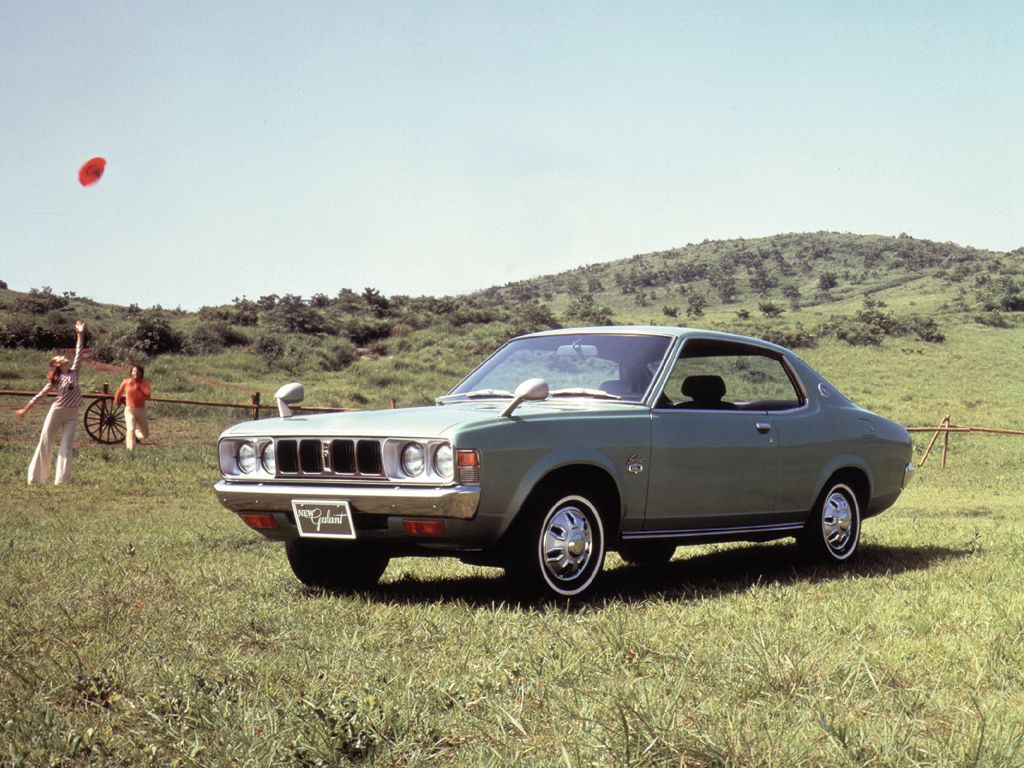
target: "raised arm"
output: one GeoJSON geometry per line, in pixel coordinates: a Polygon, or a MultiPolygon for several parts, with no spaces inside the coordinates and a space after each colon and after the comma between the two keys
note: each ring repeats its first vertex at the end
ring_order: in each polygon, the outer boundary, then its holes
{"type": "Polygon", "coordinates": [[[78,320],[75,325],[76,333],[76,345],[75,356],[70,367],[70,371],[77,371],[79,366],[83,345],[84,333],[86,326],[84,321],[78,320]]]}

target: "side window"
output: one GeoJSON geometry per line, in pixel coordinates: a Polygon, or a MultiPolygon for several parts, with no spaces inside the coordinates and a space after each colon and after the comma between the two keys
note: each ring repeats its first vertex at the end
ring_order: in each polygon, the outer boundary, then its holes
{"type": "Polygon", "coordinates": [[[686,345],[676,362],[657,407],[669,408],[713,410],[782,410],[798,407],[803,400],[781,360],[749,347],[697,340],[686,345]]]}

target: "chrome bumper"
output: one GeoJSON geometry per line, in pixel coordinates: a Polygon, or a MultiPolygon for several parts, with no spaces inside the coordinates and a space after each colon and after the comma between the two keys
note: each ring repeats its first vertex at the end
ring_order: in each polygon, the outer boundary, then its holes
{"type": "Polygon", "coordinates": [[[369,514],[414,516],[433,516],[469,520],[476,515],[481,489],[471,486],[431,488],[343,486],[295,485],[264,483],[238,483],[221,480],[213,486],[221,504],[228,509],[237,512],[249,511],[290,512],[292,499],[315,499],[347,501],[355,511],[369,514]]]}
{"type": "Polygon", "coordinates": [[[908,463],[905,468],[904,477],[902,485],[902,489],[906,489],[916,475],[916,469],[913,463],[908,463]]]}

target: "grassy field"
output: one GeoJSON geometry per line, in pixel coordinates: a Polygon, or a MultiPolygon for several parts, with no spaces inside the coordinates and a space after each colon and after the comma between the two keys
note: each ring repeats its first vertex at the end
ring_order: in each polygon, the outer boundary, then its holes
{"type": "MultiPolygon", "coordinates": [[[[215,435],[238,414],[152,406],[153,439],[135,454],[88,443],[80,428],[72,486],[27,487],[24,477],[44,411],[16,421],[11,411],[20,401],[5,398],[0,427],[0,765],[316,765],[743,766],[1024,766],[1024,438],[956,436],[946,471],[933,458],[895,508],[866,523],[860,558],[843,572],[804,565],[789,543],[681,548],[668,568],[631,568],[612,556],[595,598],[580,606],[520,604],[497,571],[469,567],[452,560],[395,560],[374,592],[348,598],[307,592],[292,576],[280,547],[266,543],[218,505],[212,493],[215,435]]],[[[830,342],[805,351],[805,357],[855,400],[907,424],[935,424],[947,412],[959,423],[1022,428],[1024,328],[993,329],[967,324],[950,329],[942,346],[892,339],[876,349],[830,342]]],[[[151,369],[162,395],[176,390],[227,401],[249,386],[271,390],[276,382],[200,360],[177,366],[170,360],[151,369]]],[[[45,365],[45,353],[3,352],[0,387],[32,388],[45,365]]],[[[312,390],[326,398],[340,386],[321,373],[312,390]]],[[[117,380],[111,373],[86,368],[86,381],[117,380]]]]}

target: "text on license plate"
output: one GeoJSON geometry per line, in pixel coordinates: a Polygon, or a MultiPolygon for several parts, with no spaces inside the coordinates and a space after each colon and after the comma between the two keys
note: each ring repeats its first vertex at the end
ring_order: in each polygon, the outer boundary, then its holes
{"type": "Polygon", "coordinates": [[[340,539],[356,539],[356,533],[353,525],[350,507],[348,501],[299,500],[293,500],[292,504],[295,520],[300,536],[340,539]]]}

